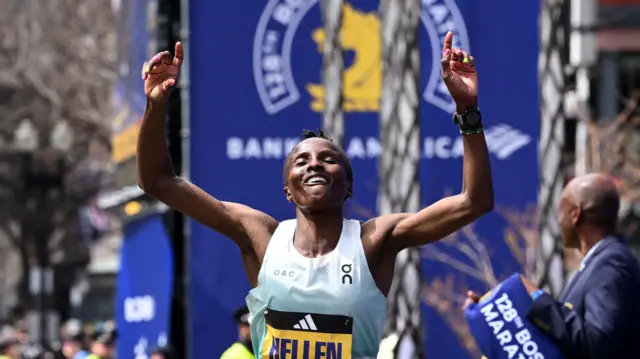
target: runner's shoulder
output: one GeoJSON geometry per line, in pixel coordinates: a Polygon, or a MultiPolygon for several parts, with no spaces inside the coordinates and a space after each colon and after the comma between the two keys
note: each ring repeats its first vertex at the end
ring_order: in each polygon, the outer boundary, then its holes
{"type": "Polygon", "coordinates": [[[244,225],[253,225],[266,227],[273,232],[280,223],[266,213],[246,205],[235,202],[229,202],[225,201],[222,202],[235,218],[236,218],[244,225]]]}
{"type": "Polygon", "coordinates": [[[266,213],[246,205],[233,202],[223,202],[225,206],[231,213],[233,218],[237,220],[244,230],[246,234],[252,241],[255,245],[256,241],[266,245],[275,231],[279,224],[279,222],[266,213]]]}

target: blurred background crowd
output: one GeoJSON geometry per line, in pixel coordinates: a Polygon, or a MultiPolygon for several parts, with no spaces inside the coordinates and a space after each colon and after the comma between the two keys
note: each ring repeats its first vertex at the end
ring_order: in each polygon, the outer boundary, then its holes
{"type": "MultiPolygon", "coordinates": [[[[352,200],[350,215],[366,218],[375,212],[378,182],[366,182],[379,174],[375,162],[382,149],[376,145],[377,128],[364,125],[342,127],[326,118],[378,116],[379,106],[324,108],[312,90],[291,116],[280,110],[287,106],[267,99],[280,88],[268,82],[263,93],[256,89],[257,78],[272,70],[249,62],[261,57],[259,31],[271,34],[265,12],[282,7],[296,13],[311,10],[315,19],[302,21],[293,48],[310,53],[297,57],[314,59],[293,70],[309,89],[329,64],[317,50],[315,27],[330,35],[342,30],[318,15],[326,11],[313,1],[272,1],[245,9],[239,3],[207,0],[0,0],[0,217],[0,358],[74,357],[81,348],[103,358],[122,358],[150,358],[154,348],[171,347],[172,351],[159,351],[154,358],[185,357],[217,357],[238,338],[232,313],[242,305],[247,288],[236,249],[212,235],[144,195],[137,186],[135,167],[135,141],[145,101],[139,71],[146,58],[183,40],[188,54],[180,86],[168,104],[168,148],[177,171],[227,199],[260,200],[256,205],[280,218],[292,215],[283,198],[254,196],[255,171],[274,179],[267,184],[280,196],[282,153],[303,127],[324,126],[346,148],[363,180],[363,198],[352,200]],[[222,117],[213,124],[208,107],[209,95],[222,117]],[[214,167],[239,180],[225,185],[214,167]],[[228,81],[214,89],[215,96],[209,94],[209,83],[228,81]],[[298,119],[307,116],[313,119],[310,124],[298,119]],[[239,108],[233,116],[227,105],[239,108]]],[[[576,265],[575,255],[562,251],[554,223],[558,191],[575,173],[606,171],[618,179],[624,202],[621,227],[640,256],[640,112],[640,0],[544,0],[525,2],[493,0],[480,7],[471,0],[439,1],[414,1],[434,18],[452,16],[454,24],[468,32],[473,53],[489,55],[501,47],[487,44],[492,37],[532,55],[522,59],[518,50],[499,60],[478,60],[481,77],[532,79],[514,90],[507,82],[480,84],[494,127],[489,145],[497,171],[497,210],[501,221],[462,231],[440,247],[418,253],[418,263],[405,263],[438,276],[422,278],[416,306],[424,306],[427,324],[448,328],[430,339],[420,355],[436,349],[428,343],[454,343],[457,358],[479,358],[479,353],[457,311],[467,286],[483,292],[513,270],[536,273],[542,286],[558,291],[576,265]],[[511,56],[521,67],[491,68],[511,56]],[[504,249],[487,248],[486,239],[504,241],[504,249]],[[532,168],[532,177],[519,172],[518,165],[532,168]],[[493,14],[480,24],[480,11],[493,14]],[[526,200],[518,200],[524,191],[531,194],[526,200]]],[[[421,129],[425,137],[420,161],[434,163],[440,172],[424,181],[434,191],[421,200],[428,203],[459,186],[459,172],[449,170],[448,163],[461,166],[454,135],[446,131],[430,135],[431,124],[421,129]]],[[[362,34],[379,32],[381,23],[366,16],[378,9],[368,1],[353,1],[340,18],[346,25],[359,26],[365,32],[340,32],[347,53],[343,65],[348,68],[382,45],[362,34]]],[[[347,72],[343,83],[323,83],[327,96],[344,84],[344,104],[352,100],[380,101],[380,95],[356,91],[347,72]]],[[[391,321],[410,321],[397,308],[409,292],[405,287],[393,295],[390,312],[391,321]]],[[[449,124],[450,110],[432,97],[423,106],[449,124]]],[[[365,79],[375,92],[386,86],[380,78],[365,79]]],[[[425,85],[432,63],[422,69],[425,85]]]]}

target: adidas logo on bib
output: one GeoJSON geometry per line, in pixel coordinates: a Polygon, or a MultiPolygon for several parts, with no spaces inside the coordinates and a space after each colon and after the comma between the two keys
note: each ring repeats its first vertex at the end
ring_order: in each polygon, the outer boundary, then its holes
{"type": "Polygon", "coordinates": [[[292,327],[295,329],[301,329],[306,330],[317,331],[317,328],[310,314],[307,314],[304,318],[299,321],[300,322],[292,327]]]}

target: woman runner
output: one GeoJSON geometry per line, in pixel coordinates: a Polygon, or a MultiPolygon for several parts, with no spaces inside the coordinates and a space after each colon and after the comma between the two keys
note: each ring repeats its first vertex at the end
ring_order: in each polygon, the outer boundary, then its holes
{"type": "Polygon", "coordinates": [[[453,121],[460,126],[464,151],[462,193],[441,200],[416,213],[398,213],[379,216],[364,223],[343,218],[343,205],[353,194],[353,172],[345,152],[321,134],[305,132],[305,138],[289,153],[284,166],[284,196],[296,207],[296,218],[280,223],[267,214],[238,203],[220,201],[174,173],[167,151],[165,139],[165,103],[177,81],[183,58],[182,43],[176,43],[174,57],[167,51],[157,54],[143,67],[142,74],[147,101],[137,145],[139,184],[145,192],[229,238],[239,247],[246,272],[252,288],[246,300],[250,310],[252,342],[256,356],[263,358],[363,358],[376,356],[386,314],[386,297],[391,286],[396,256],[403,249],[429,244],[442,238],[479,218],[493,208],[493,191],[490,163],[477,101],[477,73],[473,56],[459,49],[452,49],[452,32],[445,36],[441,62],[443,79],[457,106],[453,121]]]}

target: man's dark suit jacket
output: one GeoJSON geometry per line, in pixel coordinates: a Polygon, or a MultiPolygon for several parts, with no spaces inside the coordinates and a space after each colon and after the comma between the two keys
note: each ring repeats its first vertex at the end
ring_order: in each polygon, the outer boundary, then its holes
{"type": "Polygon", "coordinates": [[[550,294],[544,294],[534,301],[533,306],[528,315],[529,319],[556,340],[567,359],[640,359],[640,265],[629,249],[625,240],[611,236],[603,239],[601,243],[584,262],[570,281],[557,302],[550,294]]]}

